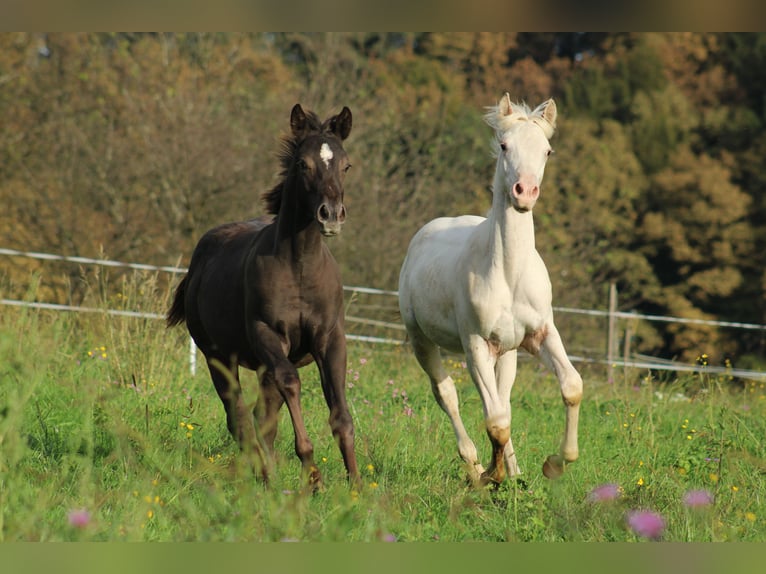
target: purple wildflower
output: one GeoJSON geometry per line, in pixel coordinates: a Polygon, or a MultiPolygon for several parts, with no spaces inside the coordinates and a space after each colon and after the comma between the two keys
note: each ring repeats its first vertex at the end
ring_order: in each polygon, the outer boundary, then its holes
{"type": "Polygon", "coordinates": [[[68,514],[68,521],[70,525],[76,528],[83,529],[88,526],[91,517],[89,511],[83,508],[83,509],[72,510],[68,514]]]}
{"type": "Polygon", "coordinates": [[[627,521],[630,528],[639,536],[654,540],[658,540],[664,532],[665,526],[665,522],[661,515],[651,511],[637,510],[635,511],[630,511],[627,516],[627,521]]]}
{"type": "Polygon", "coordinates": [[[684,504],[690,508],[699,508],[708,506],[712,504],[714,500],[712,494],[708,491],[703,489],[701,490],[691,490],[686,493],[684,497],[684,504]]]}
{"type": "Polygon", "coordinates": [[[386,533],[381,535],[381,541],[386,542],[395,542],[398,540],[397,539],[395,535],[391,533],[386,533]]]}
{"type": "Polygon", "coordinates": [[[587,497],[587,501],[593,503],[611,501],[615,500],[620,497],[621,494],[619,485],[612,483],[607,483],[596,487],[591,490],[587,497]]]}

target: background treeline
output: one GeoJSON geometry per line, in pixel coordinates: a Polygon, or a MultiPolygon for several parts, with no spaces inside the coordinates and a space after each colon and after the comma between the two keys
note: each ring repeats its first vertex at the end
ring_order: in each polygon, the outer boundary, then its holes
{"type": "MultiPolygon", "coordinates": [[[[261,215],[260,193],[274,184],[278,135],[287,130],[290,107],[297,101],[324,117],[348,104],[354,115],[354,128],[346,146],[353,164],[346,189],[349,220],[341,237],[330,241],[348,283],[394,289],[408,241],[419,226],[435,216],[487,211],[494,163],[481,113],[505,92],[534,106],[550,96],[557,100],[560,120],[536,215],[538,246],[551,271],[556,305],[604,309],[609,282],[617,282],[622,309],[683,317],[766,323],[766,198],[766,34],[447,33],[247,34],[19,34],[0,35],[0,246],[159,264],[187,263],[198,236],[215,223],[261,215]]],[[[703,327],[642,323],[635,337],[635,350],[690,360],[704,352],[718,361],[728,356],[744,367],[764,354],[764,335],[703,327]]],[[[64,301],[82,298],[82,283],[69,265],[60,269],[75,275],[55,283],[49,262],[39,297],[64,301]]],[[[3,292],[18,295],[38,264],[27,259],[2,259],[3,292]]]]}

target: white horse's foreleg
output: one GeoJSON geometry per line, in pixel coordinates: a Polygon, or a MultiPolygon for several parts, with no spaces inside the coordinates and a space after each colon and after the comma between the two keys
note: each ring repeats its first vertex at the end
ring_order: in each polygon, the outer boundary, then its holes
{"type": "Polygon", "coordinates": [[[506,395],[499,390],[495,372],[496,357],[490,350],[488,342],[478,335],[469,335],[466,346],[466,357],[468,366],[475,384],[483,402],[485,422],[488,436],[492,445],[492,459],[486,471],[482,477],[483,482],[491,482],[500,483],[505,479],[505,462],[504,453],[506,446],[510,439],[510,388],[506,395]]]}
{"type": "Polygon", "coordinates": [[[540,356],[543,361],[555,374],[559,382],[563,401],[566,409],[566,422],[564,435],[560,447],[560,455],[549,457],[544,466],[544,472],[547,477],[554,478],[560,475],[566,462],[571,462],[577,459],[579,455],[578,444],[578,429],[579,409],[583,391],[583,385],[582,378],[572,364],[568,357],[559,333],[552,321],[548,326],[547,336],[540,348],[540,356]]]}
{"type": "MultiPolygon", "coordinates": [[[[511,420],[511,404],[510,400],[512,388],[516,377],[517,369],[517,351],[513,350],[507,352],[498,358],[495,368],[496,377],[498,389],[498,397],[499,401],[507,406],[509,424],[511,420]]],[[[507,473],[511,477],[521,474],[521,471],[518,466],[516,455],[509,432],[509,438],[503,453],[507,473]]]]}
{"type": "Polygon", "coordinates": [[[476,446],[469,436],[460,417],[458,396],[453,379],[444,371],[438,347],[426,340],[422,334],[416,334],[410,333],[414,353],[419,363],[430,379],[432,391],[437,402],[450,419],[456,438],[459,454],[466,465],[470,478],[474,483],[479,481],[484,469],[479,461],[476,446]]]}

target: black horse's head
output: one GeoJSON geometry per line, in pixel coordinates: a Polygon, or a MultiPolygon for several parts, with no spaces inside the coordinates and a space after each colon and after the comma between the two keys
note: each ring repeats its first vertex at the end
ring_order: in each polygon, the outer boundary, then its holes
{"type": "Polygon", "coordinates": [[[331,117],[321,124],[313,113],[305,113],[299,103],[292,108],[290,123],[292,134],[296,144],[294,154],[294,164],[296,183],[302,190],[302,206],[319,225],[323,236],[333,236],[339,233],[346,217],[346,210],[343,203],[344,195],[344,178],[351,165],[342,144],[349,134],[352,126],[352,115],[348,107],[344,107],[340,113],[331,117]]]}
{"type": "Polygon", "coordinates": [[[348,107],[344,107],[340,113],[329,118],[322,123],[312,111],[304,111],[300,104],[296,104],[291,111],[290,122],[291,133],[283,138],[280,157],[282,169],[280,183],[263,196],[268,212],[278,216],[284,205],[302,226],[316,220],[323,235],[332,236],[339,233],[346,217],[346,210],[344,204],[344,178],[351,165],[342,144],[350,133],[352,125],[352,114],[348,107]]]}

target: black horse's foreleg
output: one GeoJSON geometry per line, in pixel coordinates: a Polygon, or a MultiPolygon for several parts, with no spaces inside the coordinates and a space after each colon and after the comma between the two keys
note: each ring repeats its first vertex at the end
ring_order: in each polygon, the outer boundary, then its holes
{"type": "Polygon", "coordinates": [[[314,447],[308,436],[301,409],[301,383],[297,369],[284,354],[280,337],[264,323],[256,321],[250,333],[251,343],[260,361],[266,369],[267,377],[272,377],[276,387],[279,393],[288,407],[295,436],[295,451],[302,464],[303,470],[307,476],[311,488],[316,490],[321,484],[321,474],[314,461],[314,447]]]}

